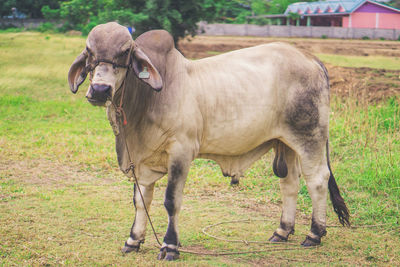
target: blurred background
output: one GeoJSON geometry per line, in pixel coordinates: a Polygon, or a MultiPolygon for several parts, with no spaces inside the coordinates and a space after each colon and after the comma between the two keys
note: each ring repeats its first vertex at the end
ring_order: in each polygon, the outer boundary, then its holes
{"type": "MultiPolygon", "coordinates": [[[[193,35],[199,32],[198,26],[198,22],[209,23],[268,25],[324,26],[351,28],[400,29],[400,0],[369,1],[365,0],[298,1],[294,0],[154,0],[132,0],[128,1],[116,0],[79,0],[67,1],[45,0],[3,0],[0,8],[1,28],[5,29],[13,27],[26,28],[36,28],[40,31],[47,31],[52,30],[57,32],[78,31],[85,35],[96,25],[110,21],[116,21],[130,28],[135,36],[151,29],[164,29],[170,32],[176,41],[188,34],[193,35]]],[[[253,32],[237,31],[225,33],[229,34],[294,37],[285,27],[281,27],[272,32],[268,29],[253,32]]],[[[381,34],[373,35],[369,32],[364,31],[362,36],[337,33],[336,38],[348,38],[361,37],[394,39],[400,37],[381,34]]],[[[330,30],[320,30],[317,36],[303,30],[296,36],[313,37],[330,36],[330,30]]],[[[202,27],[200,32],[208,31],[209,34],[216,31],[220,34],[224,34],[224,30],[212,30],[202,27]]],[[[294,28],[294,32],[301,30],[294,28]]]]}

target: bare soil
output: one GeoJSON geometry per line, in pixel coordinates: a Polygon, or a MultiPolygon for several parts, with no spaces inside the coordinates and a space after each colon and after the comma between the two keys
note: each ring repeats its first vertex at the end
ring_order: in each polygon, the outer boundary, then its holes
{"type": "Polygon", "coordinates": [[[375,102],[387,99],[391,97],[400,95],[400,70],[373,69],[369,68],[353,68],[333,66],[326,64],[330,78],[330,84],[332,93],[342,97],[353,95],[360,99],[360,97],[370,102],[375,102]]]}
{"type": "Polygon", "coordinates": [[[107,178],[97,179],[92,173],[82,170],[82,167],[77,164],[71,166],[53,161],[44,159],[27,159],[21,160],[7,159],[0,155],[0,173],[6,177],[25,184],[29,184],[37,186],[43,186],[49,188],[60,188],[72,185],[78,183],[93,182],[94,179],[96,183],[102,185],[114,182],[112,179],[105,179],[107,178]]]}
{"type": "Polygon", "coordinates": [[[261,44],[279,41],[287,42],[301,49],[304,49],[313,53],[339,54],[342,55],[364,56],[373,55],[377,56],[396,57],[400,57],[400,46],[399,42],[389,41],[348,40],[344,41],[339,39],[304,39],[298,38],[294,39],[290,38],[275,38],[253,37],[219,36],[197,36],[194,38],[188,38],[180,42],[179,46],[188,58],[201,58],[211,55],[206,52],[211,51],[225,52],[233,50],[261,44]]]}
{"type": "MultiPolygon", "coordinates": [[[[345,42],[341,40],[307,39],[294,39],[250,37],[239,37],[225,36],[221,37],[209,36],[197,36],[194,38],[182,40],[179,44],[179,48],[184,55],[189,58],[196,59],[212,56],[221,53],[243,48],[276,41],[282,41],[290,43],[298,48],[303,49],[312,53],[319,53],[358,56],[373,56],[400,57],[400,46],[398,42],[388,41],[378,41],[354,40],[345,42]]],[[[329,73],[332,93],[339,96],[360,95],[370,101],[379,101],[396,95],[400,95],[400,70],[370,69],[372,68],[351,68],[334,66],[327,64],[327,68],[329,73]]]]}

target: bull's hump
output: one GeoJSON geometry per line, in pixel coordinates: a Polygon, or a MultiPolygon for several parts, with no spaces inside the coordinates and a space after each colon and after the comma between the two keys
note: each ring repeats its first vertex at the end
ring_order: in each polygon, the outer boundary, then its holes
{"type": "Polygon", "coordinates": [[[164,30],[152,30],[142,34],[138,37],[135,39],[136,44],[142,48],[151,50],[160,53],[166,53],[175,47],[173,38],[170,33],[164,30]]]}

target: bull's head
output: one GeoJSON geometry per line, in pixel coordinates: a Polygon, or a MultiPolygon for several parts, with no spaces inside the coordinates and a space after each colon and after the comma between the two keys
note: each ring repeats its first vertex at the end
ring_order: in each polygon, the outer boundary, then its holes
{"type": "Polygon", "coordinates": [[[138,78],[151,86],[154,90],[158,91],[162,89],[163,82],[159,72],[145,53],[134,43],[128,29],[116,23],[108,23],[95,27],[89,34],[86,43],[86,47],[71,65],[68,75],[68,79],[71,91],[76,93],[88,74],[90,75],[90,84],[86,96],[89,102],[94,105],[104,105],[106,101],[113,98],[116,92],[123,84],[128,71],[129,72],[131,68],[138,78]]]}

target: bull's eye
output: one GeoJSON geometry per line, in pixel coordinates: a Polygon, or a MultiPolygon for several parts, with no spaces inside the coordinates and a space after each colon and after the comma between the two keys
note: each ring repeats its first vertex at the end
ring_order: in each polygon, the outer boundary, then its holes
{"type": "Polygon", "coordinates": [[[90,50],[91,49],[86,46],[86,49],[89,55],[92,56],[93,56],[93,52],[90,50]]]}
{"type": "Polygon", "coordinates": [[[121,57],[125,57],[129,54],[130,50],[131,49],[126,49],[128,50],[125,50],[119,53],[118,57],[123,58],[121,57]]]}

